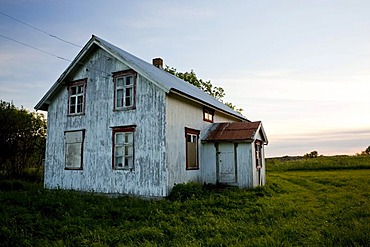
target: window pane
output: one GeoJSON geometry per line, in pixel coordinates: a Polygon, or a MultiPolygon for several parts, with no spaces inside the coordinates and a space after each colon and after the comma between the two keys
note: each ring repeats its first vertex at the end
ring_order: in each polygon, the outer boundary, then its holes
{"type": "Polygon", "coordinates": [[[132,76],[128,76],[124,79],[126,79],[125,82],[126,87],[128,85],[132,85],[133,83],[133,77],[132,76]]]}
{"type": "Polygon", "coordinates": [[[130,97],[126,97],[125,100],[125,106],[127,107],[132,106],[132,101],[130,97]]]}
{"type": "Polygon", "coordinates": [[[76,106],[72,105],[70,107],[70,114],[74,114],[75,112],[75,107],[76,106]]]}
{"type": "Polygon", "coordinates": [[[83,96],[81,95],[77,97],[77,102],[78,100],[77,105],[77,113],[81,113],[83,108],[83,96]]]}
{"type": "Polygon", "coordinates": [[[82,150],[82,143],[70,143],[72,144],[67,143],[66,146],[66,162],[65,166],[67,167],[76,168],[80,168],[81,166],[81,162],[82,156],[81,158],[82,150]]]}
{"type": "Polygon", "coordinates": [[[122,167],[123,166],[122,162],[123,164],[122,160],[123,162],[123,157],[116,157],[115,160],[115,166],[118,167],[122,167]]]}
{"type": "Polygon", "coordinates": [[[71,97],[70,98],[70,104],[71,106],[76,104],[76,98],[77,97],[73,96],[71,97]]]}
{"type": "Polygon", "coordinates": [[[123,107],[123,89],[119,89],[117,90],[116,101],[116,107],[123,107]]]}
{"type": "Polygon", "coordinates": [[[82,106],[83,102],[83,96],[81,95],[80,94],[77,98],[78,105],[79,104],[81,104],[82,106]]]}
{"type": "Polygon", "coordinates": [[[129,132],[125,133],[125,143],[127,143],[132,144],[133,142],[133,133],[132,132],[129,132]]]}
{"type": "Polygon", "coordinates": [[[124,133],[116,133],[116,137],[115,142],[116,145],[121,144],[125,143],[123,142],[124,138],[124,133]]]}
{"type": "Polygon", "coordinates": [[[81,85],[82,86],[78,86],[78,90],[77,93],[79,94],[83,93],[83,86],[81,85]]]}
{"type": "Polygon", "coordinates": [[[118,88],[122,88],[123,86],[123,78],[118,78],[116,83],[117,83],[116,87],[118,88]]]}
{"type": "Polygon", "coordinates": [[[123,146],[116,146],[115,149],[115,155],[116,157],[120,157],[123,156],[123,146]]]}
{"type": "Polygon", "coordinates": [[[71,87],[71,95],[76,95],[76,87],[74,86],[75,87],[71,87]]]}
{"type": "Polygon", "coordinates": [[[125,156],[132,156],[133,151],[133,147],[131,146],[125,146],[125,156]]]}
{"type": "Polygon", "coordinates": [[[130,168],[134,167],[133,166],[133,158],[131,157],[126,157],[125,160],[125,167],[130,168]]]}
{"type": "Polygon", "coordinates": [[[76,103],[76,97],[74,96],[72,97],[70,97],[70,112],[71,114],[75,113],[76,103]]]}
{"type": "Polygon", "coordinates": [[[125,106],[128,107],[133,105],[132,102],[133,104],[132,96],[133,88],[126,88],[125,95],[125,106]]]}

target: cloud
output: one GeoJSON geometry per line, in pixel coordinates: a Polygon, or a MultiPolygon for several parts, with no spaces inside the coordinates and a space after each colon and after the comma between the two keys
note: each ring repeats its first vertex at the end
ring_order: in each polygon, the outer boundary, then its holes
{"type": "Polygon", "coordinates": [[[369,141],[370,139],[370,128],[368,129],[355,129],[330,131],[325,131],[310,133],[292,134],[289,136],[273,135],[269,136],[269,146],[265,148],[268,157],[288,155],[302,155],[311,151],[315,150],[322,154],[326,155],[345,154],[353,155],[354,154],[360,152],[370,145],[369,141]]]}

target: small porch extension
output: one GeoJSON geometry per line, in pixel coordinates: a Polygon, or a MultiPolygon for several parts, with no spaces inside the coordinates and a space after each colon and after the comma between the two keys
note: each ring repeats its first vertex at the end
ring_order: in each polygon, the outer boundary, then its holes
{"type": "Polygon", "coordinates": [[[214,123],[202,141],[203,149],[203,182],[214,184],[223,184],[233,186],[237,186],[241,188],[248,188],[265,185],[265,160],[264,145],[268,144],[267,137],[263,128],[262,124],[259,120],[258,122],[214,123]]]}

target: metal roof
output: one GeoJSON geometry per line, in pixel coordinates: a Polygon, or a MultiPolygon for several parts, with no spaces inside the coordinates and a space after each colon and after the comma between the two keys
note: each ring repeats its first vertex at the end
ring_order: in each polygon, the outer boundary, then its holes
{"type": "Polygon", "coordinates": [[[139,73],[139,74],[155,84],[167,93],[172,92],[182,95],[231,115],[245,121],[249,121],[246,117],[235,111],[213,97],[204,92],[200,89],[157,67],[121,49],[98,37],[93,35],[92,37],[68,67],[45,95],[35,107],[36,110],[46,110],[51,98],[61,86],[64,80],[73,70],[75,66],[81,66],[81,61],[85,54],[95,45],[96,45],[110,54],[129,67],[130,67],[139,73]]]}
{"type": "Polygon", "coordinates": [[[216,123],[212,126],[210,131],[202,141],[217,142],[221,142],[250,141],[254,141],[256,138],[258,133],[260,133],[263,140],[266,145],[268,141],[264,131],[262,124],[259,120],[255,122],[236,122],[220,123],[216,123]]]}

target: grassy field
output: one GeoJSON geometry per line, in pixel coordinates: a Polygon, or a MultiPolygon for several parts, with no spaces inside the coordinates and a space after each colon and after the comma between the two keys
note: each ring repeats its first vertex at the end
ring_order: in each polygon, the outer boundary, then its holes
{"type": "Polygon", "coordinates": [[[5,246],[183,246],[370,246],[370,157],[318,157],[320,158],[282,162],[278,160],[269,160],[267,166],[267,183],[265,187],[249,190],[209,187],[203,187],[197,184],[178,186],[170,198],[162,200],[146,200],[130,197],[111,198],[98,194],[58,190],[45,190],[36,184],[14,181],[0,181],[0,245],[5,246]]]}

